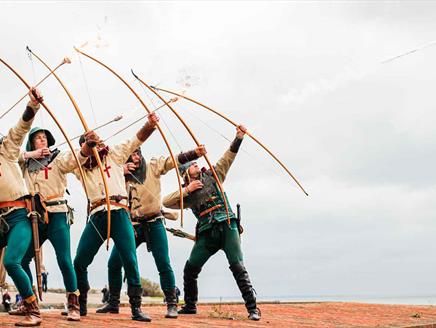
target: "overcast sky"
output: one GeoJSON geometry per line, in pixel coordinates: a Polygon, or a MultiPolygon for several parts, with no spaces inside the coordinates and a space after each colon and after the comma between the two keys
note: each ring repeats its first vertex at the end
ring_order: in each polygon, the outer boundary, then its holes
{"type": "MultiPolygon", "coordinates": [[[[145,113],[133,95],[112,75],[86,58],[77,56],[71,48],[88,42],[83,50],[97,57],[119,72],[133,85],[151,108],[161,103],[141,88],[130,73],[131,68],[147,82],[187,93],[244,124],[279,157],[298,178],[311,196],[306,197],[280,167],[254,142],[247,137],[224,185],[232,205],[242,203],[242,244],[247,268],[260,298],[275,296],[376,294],[381,295],[433,295],[436,288],[436,184],[436,143],[434,94],[436,46],[424,46],[436,40],[436,2],[223,2],[145,3],[124,1],[98,3],[12,2],[0,4],[0,24],[1,56],[34,84],[47,72],[35,59],[30,60],[25,50],[26,44],[54,67],[64,56],[71,56],[73,64],[59,68],[59,74],[75,97],[90,126],[103,123],[120,114],[126,118],[99,132],[105,138],[145,113]],[[423,49],[383,64],[384,60],[417,48],[423,49]]],[[[180,100],[176,105],[215,162],[230,144],[222,135],[232,140],[235,129],[220,118],[180,100]]],[[[239,296],[222,251],[207,263],[200,277],[200,297],[239,296]]],[[[53,78],[40,86],[46,101],[71,136],[81,133],[83,128],[65,94],[53,78]]],[[[176,152],[194,148],[194,143],[168,110],[159,110],[163,128],[176,152]]],[[[70,202],[76,210],[76,222],[72,227],[72,252],[73,258],[85,220],[85,195],[72,176],[69,180],[70,202]]],[[[0,107],[2,113],[25,92],[24,86],[2,65],[1,72],[0,107]]],[[[178,285],[182,287],[182,271],[193,242],[169,236],[171,257],[178,285]]],[[[109,254],[103,246],[89,269],[91,286],[98,288],[106,283],[106,262],[109,254]]],[[[142,246],[138,251],[141,275],[157,282],[158,276],[151,254],[142,246]]],[[[45,264],[50,273],[49,286],[62,287],[62,280],[51,245],[45,247],[45,264]]],[[[157,132],[142,146],[145,157],[169,154],[157,132]]],[[[24,107],[24,102],[1,120],[1,133],[16,122],[24,107]]],[[[47,115],[40,111],[35,125],[51,128],[59,142],[62,137],[47,115]]],[[[162,177],[164,193],[177,189],[175,173],[162,177]]],[[[109,140],[111,145],[136,133],[138,125],[109,140]]],[[[194,232],[195,217],[186,211],[185,231],[194,232]]],[[[170,222],[168,226],[179,227],[178,223],[170,222]]]]}

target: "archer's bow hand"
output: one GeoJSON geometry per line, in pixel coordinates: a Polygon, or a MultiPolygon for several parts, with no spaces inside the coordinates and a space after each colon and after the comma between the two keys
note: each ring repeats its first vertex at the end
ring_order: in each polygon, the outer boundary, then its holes
{"type": "Polygon", "coordinates": [[[29,95],[31,104],[34,108],[39,106],[39,104],[43,102],[43,97],[39,89],[35,88],[36,87],[31,87],[29,91],[29,95]]]}
{"type": "Polygon", "coordinates": [[[93,154],[93,150],[92,149],[98,145],[101,141],[99,137],[93,130],[87,132],[82,136],[84,137],[84,141],[81,145],[81,151],[82,156],[87,157],[91,156],[93,154]]]}
{"type": "Polygon", "coordinates": [[[102,142],[100,138],[95,131],[91,130],[84,134],[85,138],[85,143],[86,143],[88,147],[93,148],[100,144],[102,142]]]}
{"type": "Polygon", "coordinates": [[[208,153],[207,152],[206,149],[204,145],[201,145],[196,148],[195,147],[195,152],[199,158],[200,157],[201,157],[208,153]]]}
{"type": "Polygon", "coordinates": [[[156,113],[150,113],[148,116],[148,120],[146,124],[137,132],[137,137],[140,141],[144,142],[154,131],[158,123],[159,119],[156,113]]]}
{"type": "Polygon", "coordinates": [[[156,113],[152,112],[152,113],[148,115],[148,122],[150,125],[150,126],[154,128],[158,123],[159,122],[159,118],[156,113]]]}
{"type": "Polygon", "coordinates": [[[243,139],[247,131],[246,127],[243,125],[238,125],[236,128],[236,137],[239,139],[243,139]]]}
{"type": "Polygon", "coordinates": [[[237,153],[239,149],[243,139],[247,131],[246,127],[242,125],[238,125],[236,128],[236,134],[235,138],[232,142],[230,146],[230,151],[234,153],[237,153]]]}
{"type": "Polygon", "coordinates": [[[33,87],[31,87],[28,94],[30,99],[22,116],[22,119],[26,122],[28,122],[34,119],[36,113],[39,109],[40,108],[40,104],[43,100],[43,98],[39,90],[33,87]]]}

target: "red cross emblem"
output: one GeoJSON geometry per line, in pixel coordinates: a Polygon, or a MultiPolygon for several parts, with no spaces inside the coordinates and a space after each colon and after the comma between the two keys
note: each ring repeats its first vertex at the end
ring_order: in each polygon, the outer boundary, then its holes
{"type": "Polygon", "coordinates": [[[104,170],[107,174],[108,178],[110,178],[109,168],[110,170],[111,168],[111,166],[107,166],[106,162],[105,164],[105,169],[104,170]]]}
{"type": "Polygon", "coordinates": [[[47,181],[48,177],[48,171],[53,169],[52,168],[52,167],[45,166],[43,170],[44,170],[45,178],[47,181]]]}

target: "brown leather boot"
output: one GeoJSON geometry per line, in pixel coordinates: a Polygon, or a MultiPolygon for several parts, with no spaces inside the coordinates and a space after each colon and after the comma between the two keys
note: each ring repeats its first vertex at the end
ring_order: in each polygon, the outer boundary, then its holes
{"type": "Polygon", "coordinates": [[[42,321],[38,305],[36,299],[34,295],[23,301],[26,312],[24,319],[16,323],[15,322],[15,326],[28,327],[38,326],[40,325],[42,321]]]}
{"type": "Polygon", "coordinates": [[[67,320],[70,321],[80,321],[80,309],[78,300],[78,296],[76,293],[72,292],[73,293],[68,293],[68,311],[67,320]]]}
{"type": "MultiPolygon", "coordinates": [[[[22,316],[26,315],[26,312],[24,304],[24,300],[22,300],[18,305],[18,307],[14,310],[8,311],[9,315],[15,315],[22,316]]],[[[32,290],[36,298],[36,301],[39,305],[36,288],[33,284],[32,286],[32,290]]]]}
{"type": "Polygon", "coordinates": [[[8,312],[10,315],[14,315],[23,316],[27,313],[26,312],[24,305],[24,300],[20,301],[16,309],[8,312]]]}
{"type": "Polygon", "coordinates": [[[39,303],[38,295],[37,289],[34,284],[33,286],[32,284],[32,290],[35,296],[36,296],[36,301],[38,305],[39,303]]]}

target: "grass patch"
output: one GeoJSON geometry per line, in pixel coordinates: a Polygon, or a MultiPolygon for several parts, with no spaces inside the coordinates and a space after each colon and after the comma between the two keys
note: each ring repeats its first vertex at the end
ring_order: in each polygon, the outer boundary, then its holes
{"type": "Polygon", "coordinates": [[[243,320],[246,318],[245,317],[237,313],[230,311],[226,311],[222,308],[221,304],[217,304],[219,305],[214,305],[211,312],[209,312],[209,317],[230,320],[243,320]]]}

